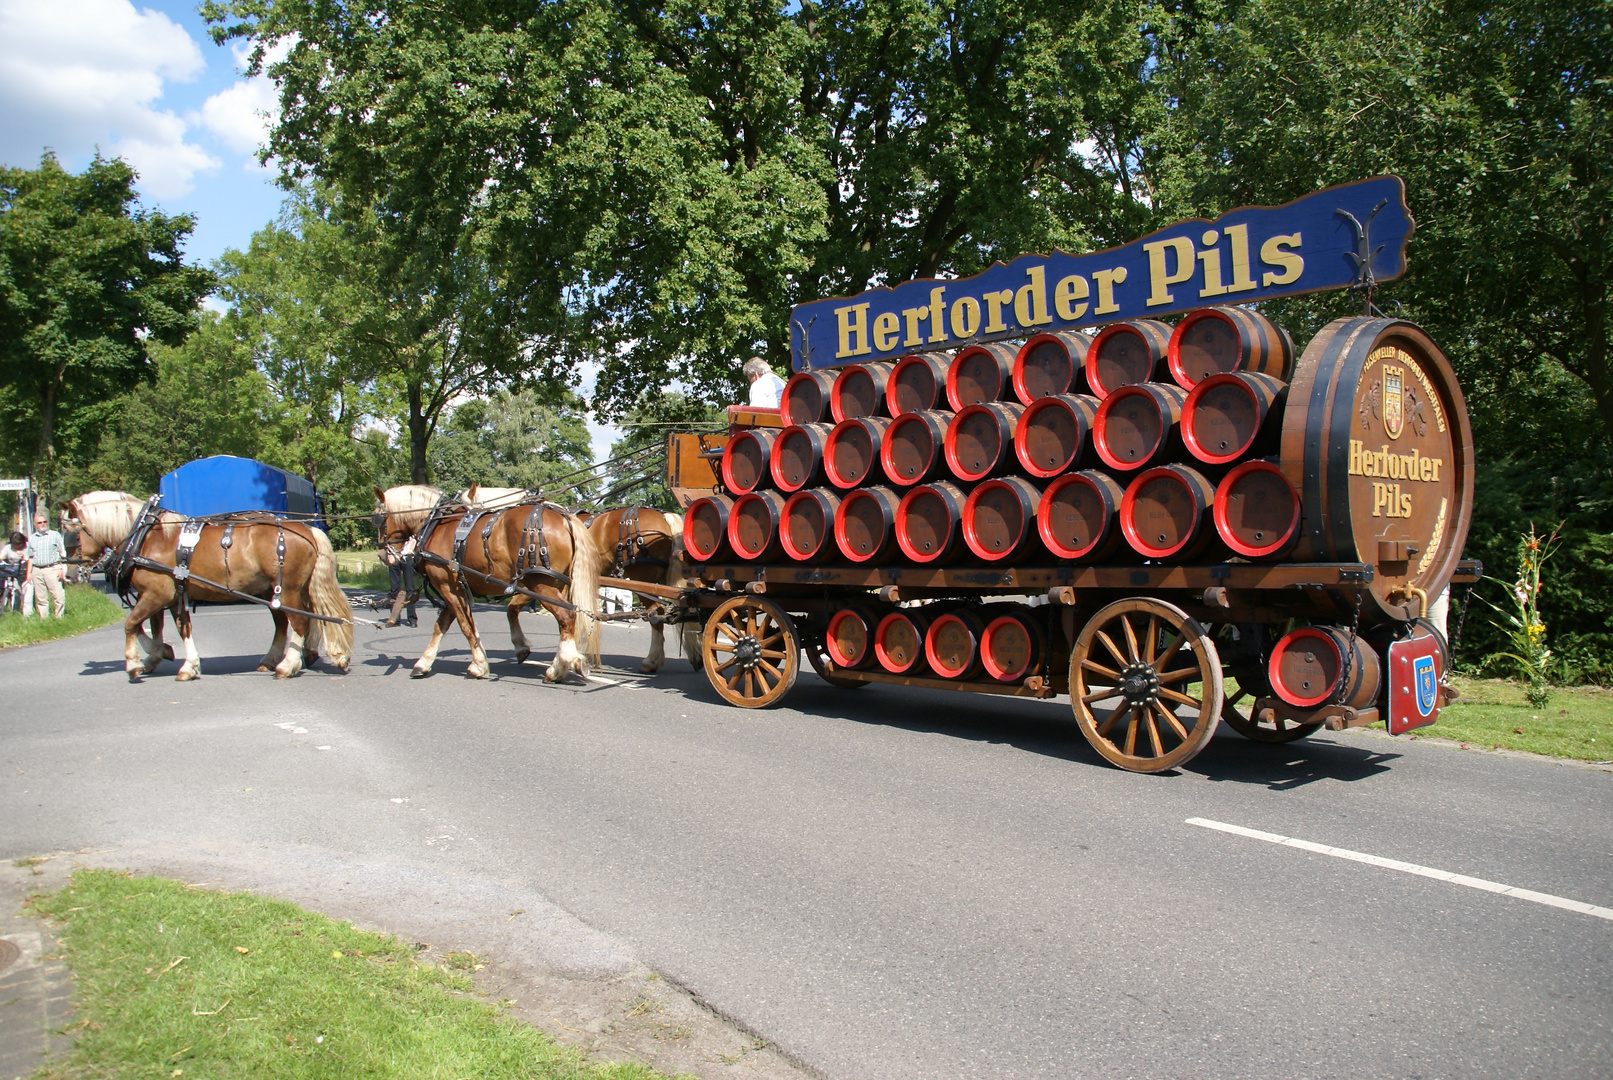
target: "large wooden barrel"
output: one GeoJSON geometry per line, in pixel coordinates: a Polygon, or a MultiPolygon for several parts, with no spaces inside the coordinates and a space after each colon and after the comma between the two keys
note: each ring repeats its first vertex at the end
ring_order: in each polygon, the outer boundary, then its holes
{"type": "Polygon", "coordinates": [[[898,545],[905,556],[919,564],[936,565],[951,561],[962,552],[962,522],[967,493],[954,484],[942,481],[913,488],[904,495],[898,508],[896,531],[898,545]]]}
{"type": "Polygon", "coordinates": [[[1418,589],[1432,601],[1448,584],[1467,538],[1473,503],[1473,441],[1465,400],[1445,356],[1420,328],[1400,319],[1355,317],[1333,321],[1312,340],[1297,363],[1284,412],[1280,466],[1302,500],[1302,536],[1293,556],[1297,561],[1362,562],[1375,567],[1362,616],[1407,621],[1423,613],[1418,589]]]}
{"type": "Polygon", "coordinates": [[[750,492],[736,499],[729,513],[727,531],[729,544],[738,559],[750,562],[770,562],[776,560],[781,551],[780,526],[786,497],[775,491],[750,492]]]}
{"type": "Polygon", "coordinates": [[[895,674],[914,675],[926,669],[924,644],[929,624],[936,613],[928,607],[901,608],[885,615],[876,628],[874,649],[876,660],[883,669],[895,674]]]}
{"type": "Polygon", "coordinates": [[[780,541],[785,554],[791,559],[806,563],[822,562],[838,554],[838,546],[834,538],[834,524],[841,498],[833,492],[814,488],[795,493],[785,502],[780,527],[780,541]]]}
{"type": "Polygon", "coordinates": [[[1039,536],[1052,554],[1063,560],[1097,563],[1105,561],[1126,545],[1117,519],[1125,490],[1106,474],[1095,470],[1085,470],[1060,476],[1048,486],[1038,506],[1037,519],[1039,536]]]}
{"type": "Polygon", "coordinates": [[[1140,319],[1106,325],[1094,338],[1086,356],[1085,373],[1090,393],[1102,399],[1120,387],[1166,378],[1165,355],[1171,333],[1170,325],[1155,320],[1140,319]]]}
{"type": "Polygon", "coordinates": [[[1381,682],[1381,664],[1376,653],[1364,638],[1355,635],[1353,643],[1348,629],[1320,626],[1299,628],[1283,637],[1273,648],[1268,665],[1270,685],[1279,698],[1298,708],[1310,708],[1335,703],[1361,708],[1372,705],[1378,699],[1381,682]]]}
{"type": "Polygon", "coordinates": [[[707,562],[715,560],[728,552],[727,527],[730,513],[734,500],[729,496],[717,494],[697,499],[685,511],[683,535],[685,551],[693,562],[707,562]]]}
{"type": "Polygon", "coordinates": [[[963,520],[963,535],[968,548],[978,557],[992,563],[1019,561],[1040,552],[1037,529],[1037,512],[1042,496],[1041,491],[1021,477],[998,477],[985,481],[972,491],[965,505],[963,520]]]}
{"type": "Polygon", "coordinates": [[[1000,400],[1006,396],[1017,350],[1003,343],[969,345],[958,352],[947,371],[946,392],[951,408],[956,411],[975,403],[1000,400]]]}
{"type": "Polygon", "coordinates": [[[1147,470],[1135,478],[1127,487],[1119,515],[1122,530],[1132,548],[1147,559],[1187,562],[1204,553],[1218,537],[1212,518],[1215,488],[1203,475],[1188,466],[1172,464],[1147,470]]]}
{"type": "Polygon", "coordinates": [[[1037,334],[1028,339],[1017,352],[1011,375],[1011,383],[1015,395],[1022,404],[1030,405],[1038,399],[1065,394],[1084,393],[1086,388],[1084,366],[1092,339],[1087,335],[1073,330],[1037,334]]]}
{"type": "Polygon", "coordinates": [[[926,410],[895,417],[885,431],[880,445],[880,459],[885,476],[894,484],[905,487],[913,486],[937,477],[945,467],[944,450],[946,431],[953,413],[939,410],[926,410]]]}
{"type": "Polygon", "coordinates": [[[740,431],[731,438],[724,449],[721,464],[721,472],[724,485],[730,494],[738,495],[771,485],[771,449],[780,431],[766,428],[749,428],[740,431]]]}
{"type": "Polygon", "coordinates": [[[874,565],[887,561],[897,550],[894,536],[896,515],[901,500],[893,490],[884,487],[858,488],[846,494],[838,509],[835,520],[835,539],[842,555],[855,564],[874,565]]]}
{"type": "Polygon", "coordinates": [[[1016,426],[1014,438],[1016,457],[1029,476],[1040,478],[1050,478],[1090,463],[1092,456],[1091,429],[1101,402],[1091,395],[1065,394],[1040,398],[1027,405],[1016,426]]]}
{"type": "Polygon", "coordinates": [[[770,474],[776,487],[781,491],[789,494],[820,483],[824,477],[825,443],[834,425],[821,424],[793,425],[782,430],[774,440],[770,457],[770,474]]]}
{"type": "Polygon", "coordinates": [[[824,454],[825,475],[832,485],[843,490],[851,489],[882,478],[883,474],[879,456],[884,434],[892,421],[883,417],[853,417],[833,427],[826,440],[824,454]]]}
{"type": "Polygon", "coordinates": [[[831,391],[837,377],[834,371],[797,372],[787,382],[781,398],[781,412],[787,424],[802,425],[824,421],[829,415],[831,391]]]}
{"type": "Polygon", "coordinates": [[[886,390],[889,378],[896,364],[885,362],[852,365],[844,368],[836,379],[831,392],[830,406],[833,419],[837,424],[849,418],[887,414],[886,390]]]}
{"type": "Polygon", "coordinates": [[[981,638],[980,651],[982,665],[986,674],[997,682],[1012,683],[1035,671],[1042,663],[1046,647],[1045,634],[1035,613],[1030,608],[1008,604],[1004,609],[991,609],[981,638]]]}
{"type": "Polygon", "coordinates": [[[1181,434],[1185,447],[1196,459],[1210,465],[1226,465],[1246,455],[1274,451],[1280,439],[1282,409],[1286,399],[1287,385],[1270,375],[1242,371],[1213,374],[1200,381],[1188,395],[1182,409],[1181,434]]]}
{"type": "Polygon", "coordinates": [[[1255,459],[1236,465],[1216,487],[1213,516],[1218,534],[1235,554],[1252,559],[1272,559],[1287,553],[1298,542],[1301,516],[1298,496],[1278,466],[1269,461],[1255,459]]]}
{"type": "Polygon", "coordinates": [[[874,640],[879,618],[870,610],[859,605],[839,608],[830,616],[826,630],[825,646],[830,658],[836,667],[853,670],[867,668],[875,662],[874,640]]]}
{"type": "Polygon", "coordinates": [[[1014,438],[1016,426],[1025,407],[1015,402],[993,401],[968,405],[954,414],[946,432],[944,444],[946,462],[953,475],[967,483],[972,483],[993,475],[1014,464],[1014,438]]]}
{"type": "Polygon", "coordinates": [[[1173,384],[1142,383],[1121,387],[1104,398],[1093,420],[1093,443],[1100,460],[1112,469],[1122,472],[1132,472],[1177,459],[1180,446],[1179,423],[1187,392],[1173,384]]]}
{"type": "Polygon", "coordinates": [[[1237,371],[1258,372],[1284,381],[1289,377],[1295,350],[1291,336],[1262,315],[1240,307],[1223,306],[1200,309],[1190,312],[1176,325],[1167,345],[1167,366],[1171,376],[1183,388],[1192,389],[1211,374],[1237,371]]]}
{"type": "Polygon", "coordinates": [[[932,671],[944,678],[969,679],[978,675],[982,668],[979,645],[985,630],[985,624],[979,614],[967,607],[961,606],[945,611],[930,622],[925,635],[925,657],[932,671]]]}
{"type": "Polygon", "coordinates": [[[951,352],[928,354],[911,354],[898,361],[887,382],[886,389],[887,410],[890,416],[897,417],[910,413],[930,410],[944,405],[947,372],[952,359],[951,352]]]}

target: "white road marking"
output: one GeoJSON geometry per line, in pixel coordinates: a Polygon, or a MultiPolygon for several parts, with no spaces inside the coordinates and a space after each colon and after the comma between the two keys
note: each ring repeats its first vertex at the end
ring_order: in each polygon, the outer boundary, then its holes
{"type": "Polygon", "coordinates": [[[1186,823],[1243,837],[1403,872],[1526,900],[1607,920],[1613,922],[1613,909],[1557,896],[1397,860],[1270,833],[1197,817],[1186,819],[1186,823]]]}

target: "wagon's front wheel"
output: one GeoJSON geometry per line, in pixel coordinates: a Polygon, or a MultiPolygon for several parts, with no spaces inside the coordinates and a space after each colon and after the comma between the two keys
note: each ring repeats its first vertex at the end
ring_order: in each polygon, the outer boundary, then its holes
{"type": "Polygon", "coordinates": [[[1076,719],[1086,740],[1108,761],[1131,772],[1158,773],[1187,763],[1208,744],[1220,719],[1222,703],[1221,663],[1211,638],[1198,623],[1175,606],[1148,596],[1114,602],[1096,613],[1079,634],[1071,656],[1070,691],[1076,719]]]}
{"type": "Polygon", "coordinates": [[[799,673],[801,645],[793,620],[772,602],[762,597],[739,596],[722,603],[707,620],[702,643],[703,668],[716,692],[728,703],[745,708],[765,708],[778,702],[793,686],[799,673]]]}

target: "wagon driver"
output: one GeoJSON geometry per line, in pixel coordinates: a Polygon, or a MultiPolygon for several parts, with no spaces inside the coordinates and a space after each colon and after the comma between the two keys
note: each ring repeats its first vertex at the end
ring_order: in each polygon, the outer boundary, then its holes
{"type": "Polygon", "coordinates": [[[37,513],[34,520],[34,531],[28,539],[25,552],[31,566],[31,590],[24,595],[24,616],[31,616],[37,603],[39,617],[44,618],[53,606],[58,619],[65,614],[65,595],[63,585],[64,560],[66,556],[65,544],[61,533],[48,527],[48,520],[45,514],[37,513]]]}
{"type": "Polygon", "coordinates": [[[786,384],[759,356],[753,356],[743,364],[742,370],[750,385],[749,394],[749,403],[750,407],[775,409],[780,407],[781,399],[786,384]]]}

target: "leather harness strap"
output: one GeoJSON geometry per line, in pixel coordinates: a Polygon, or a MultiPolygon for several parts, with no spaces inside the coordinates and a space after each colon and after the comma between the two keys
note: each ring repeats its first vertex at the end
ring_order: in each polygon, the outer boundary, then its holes
{"type": "Polygon", "coordinates": [[[182,611],[187,605],[186,583],[190,575],[190,563],[192,555],[205,527],[204,523],[196,519],[187,519],[182,525],[176,542],[175,555],[175,564],[171,572],[175,582],[178,608],[182,611]]]}

